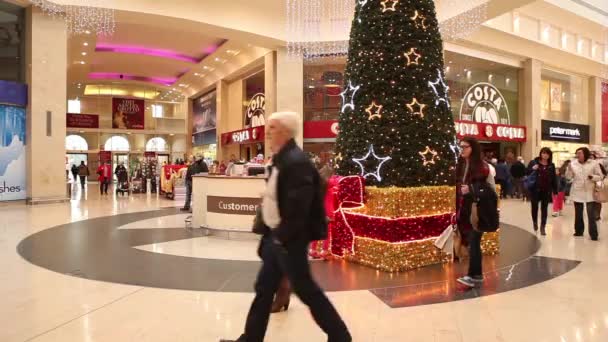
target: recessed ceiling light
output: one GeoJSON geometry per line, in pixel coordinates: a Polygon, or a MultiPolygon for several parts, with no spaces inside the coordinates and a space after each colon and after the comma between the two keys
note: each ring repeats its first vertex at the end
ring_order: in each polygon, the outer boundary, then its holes
{"type": "Polygon", "coordinates": [[[173,134],[170,134],[170,136],[174,136],[176,134],[171,133],[173,134]]]}
{"type": "Polygon", "coordinates": [[[88,42],[84,42],[83,44],[84,46],[88,46],[89,45],[88,42]]]}
{"type": "Polygon", "coordinates": [[[91,31],[87,30],[86,29],[85,34],[89,35],[90,33],[91,35],[91,31]]]}
{"type": "Polygon", "coordinates": [[[200,74],[196,72],[194,74],[195,76],[199,76],[200,74]]]}
{"type": "Polygon", "coordinates": [[[88,54],[85,52],[80,53],[83,55],[81,56],[85,56],[88,54]]]}
{"type": "Polygon", "coordinates": [[[80,134],[81,132],[81,134],[85,132],[83,131],[79,131],[80,134]]]}
{"type": "Polygon", "coordinates": [[[87,63],[84,61],[80,61],[80,65],[81,63],[83,65],[87,63]]]}
{"type": "Polygon", "coordinates": [[[128,136],[129,135],[133,134],[131,132],[127,132],[128,136]]]}

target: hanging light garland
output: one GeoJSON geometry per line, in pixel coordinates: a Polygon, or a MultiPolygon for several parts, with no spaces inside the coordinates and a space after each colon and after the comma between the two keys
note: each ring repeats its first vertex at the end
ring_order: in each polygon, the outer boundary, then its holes
{"type": "Polygon", "coordinates": [[[63,19],[67,24],[67,29],[70,34],[76,34],[94,33],[97,35],[113,35],[115,28],[115,14],[113,9],[103,8],[102,5],[103,0],[90,0],[82,1],[83,6],[67,5],[62,5],[46,0],[29,0],[33,5],[39,8],[45,13],[51,16],[63,19]]]}
{"type": "MultiPolygon", "coordinates": [[[[329,57],[340,57],[347,55],[350,31],[355,12],[355,6],[371,6],[371,2],[377,2],[382,11],[394,11],[400,0],[286,0],[287,22],[287,40],[288,55],[292,57],[303,57],[308,60],[329,57]]],[[[487,19],[487,8],[488,0],[435,0],[438,10],[445,13],[439,13],[439,17],[450,17],[440,23],[440,30],[444,40],[455,40],[464,38],[475,32],[487,19]],[[451,17],[447,16],[447,12],[463,8],[469,9],[462,13],[451,17]]],[[[414,13],[412,18],[419,28],[426,29],[427,25],[426,18],[419,13],[414,13]]]]}

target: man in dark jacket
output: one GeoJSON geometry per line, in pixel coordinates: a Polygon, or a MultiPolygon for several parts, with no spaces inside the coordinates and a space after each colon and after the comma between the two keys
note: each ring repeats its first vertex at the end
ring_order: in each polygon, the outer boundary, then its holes
{"type": "Polygon", "coordinates": [[[517,160],[511,167],[510,172],[513,179],[515,190],[515,194],[518,199],[525,195],[523,185],[523,180],[525,176],[526,172],[526,167],[523,162],[523,158],[520,156],[517,160]]]}
{"type": "MultiPolygon", "coordinates": [[[[267,327],[274,296],[285,273],[297,296],[308,306],[315,321],[326,334],[332,342],[352,342],[350,333],[334,307],[312,278],[308,257],[308,245],[311,241],[323,238],[327,228],[323,198],[321,197],[320,176],[303,151],[296,145],[294,138],[301,124],[297,113],[286,112],[272,114],[267,124],[271,150],[275,153],[262,203],[262,219],[268,229],[262,240],[258,251],[263,263],[255,285],[256,296],[251,306],[247,319],[244,333],[236,342],[263,342],[267,327]]],[[[231,340],[220,340],[226,342],[231,340]]]]}
{"type": "Polygon", "coordinates": [[[195,160],[192,156],[193,161],[189,166],[187,170],[186,177],[186,188],[187,188],[185,204],[183,208],[180,209],[183,211],[190,211],[191,200],[192,196],[192,176],[201,173],[208,173],[209,171],[208,167],[204,160],[203,155],[197,155],[195,160]]]}

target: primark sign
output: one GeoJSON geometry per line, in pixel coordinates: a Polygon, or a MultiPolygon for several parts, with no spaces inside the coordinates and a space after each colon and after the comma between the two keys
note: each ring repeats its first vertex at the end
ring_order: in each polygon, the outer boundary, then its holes
{"type": "Polygon", "coordinates": [[[588,144],[590,140],[590,129],[589,125],[582,125],[564,122],[546,120],[542,120],[542,140],[549,141],[560,141],[585,144],[588,144]]]}

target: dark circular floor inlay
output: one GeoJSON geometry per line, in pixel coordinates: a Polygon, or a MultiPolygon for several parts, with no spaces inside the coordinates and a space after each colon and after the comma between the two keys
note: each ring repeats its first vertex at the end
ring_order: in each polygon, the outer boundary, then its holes
{"type": "MultiPolygon", "coordinates": [[[[88,279],[141,286],[174,289],[231,292],[251,292],[260,263],[256,261],[242,261],[203,259],[154,253],[133,248],[138,246],[192,238],[201,236],[200,232],[174,228],[160,229],[116,229],[123,225],[147,219],[178,214],[178,209],[173,208],[154,211],[111,216],[92,219],[61,225],[33,234],[22,241],[17,248],[18,253],[31,263],[59,273],[88,279]]],[[[383,289],[402,289],[407,287],[449,282],[466,271],[467,263],[458,263],[432,266],[397,274],[389,274],[355,264],[338,260],[327,262],[314,262],[312,266],[316,278],[324,289],[331,291],[360,290],[372,290],[381,297],[378,292],[383,289]]],[[[484,258],[484,274],[497,274],[527,260],[539,250],[540,242],[534,235],[519,228],[503,224],[501,234],[501,255],[484,258]]]]}

